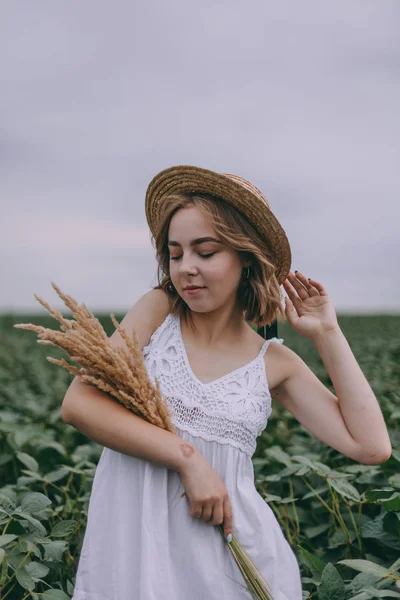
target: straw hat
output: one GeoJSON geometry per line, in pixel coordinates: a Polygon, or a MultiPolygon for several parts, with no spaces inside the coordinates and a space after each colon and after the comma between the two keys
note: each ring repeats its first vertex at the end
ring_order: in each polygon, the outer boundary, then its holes
{"type": "Polygon", "coordinates": [[[193,166],[173,166],[158,173],[151,181],[146,192],[145,204],[146,218],[153,237],[157,231],[160,218],[162,214],[164,200],[168,195],[181,192],[201,192],[219,196],[243,213],[265,240],[272,254],[274,264],[277,270],[276,274],[279,284],[283,283],[290,270],[291,262],[291,250],[285,231],[271,211],[268,200],[255,186],[248,181],[238,176],[230,174],[220,174],[213,171],[193,166]]]}

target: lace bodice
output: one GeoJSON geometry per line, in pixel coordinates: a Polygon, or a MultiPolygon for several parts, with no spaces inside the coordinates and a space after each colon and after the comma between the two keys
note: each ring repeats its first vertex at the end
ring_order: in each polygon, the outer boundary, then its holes
{"type": "Polygon", "coordinates": [[[162,394],[167,402],[173,424],[182,429],[208,440],[214,440],[224,444],[229,444],[252,456],[256,448],[256,439],[266,427],[271,411],[271,397],[265,371],[264,354],[271,340],[283,344],[282,338],[272,338],[265,341],[258,355],[249,363],[211,382],[203,383],[194,374],[190,366],[182,336],[179,317],[169,314],[163,323],[153,334],[148,345],[143,350],[144,362],[153,384],[157,376],[162,394]]]}

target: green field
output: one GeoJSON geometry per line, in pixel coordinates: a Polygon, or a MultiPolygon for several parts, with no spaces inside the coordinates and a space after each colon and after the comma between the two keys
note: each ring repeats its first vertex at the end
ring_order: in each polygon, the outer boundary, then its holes
{"type": "MultiPolygon", "coordinates": [[[[282,408],[276,405],[266,429],[258,439],[257,449],[253,458],[258,492],[268,501],[299,560],[303,578],[304,598],[323,600],[366,600],[370,598],[400,598],[400,316],[351,317],[338,315],[339,323],[381,406],[389,431],[393,448],[392,457],[384,464],[377,466],[359,464],[323,444],[310,434],[282,408]]],[[[67,358],[61,349],[36,344],[36,333],[12,328],[14,323],[34,323],[58,329],[58,323],[49,316],[2,315],[0,322],[0,598],[11,600],[35,599],[64,600],[72,596],[76,568],[86,523],[87,510],[94,473],[102,448],[62,421],[60,414],[61,403],[72,376],[64,369],[49,363],[45,357],[67,358]]],[[[279,327],[279,336],[284,338],[284,343],[300,355],[324,384],[334,391],[329,376],[312,342],[300,336],[287,325],[279,327]]],[[[109,315],[97,315],[109,336],[115,330],[109,315]]],[[[123,315],[115,315],[120,322],[123,315]]]]}

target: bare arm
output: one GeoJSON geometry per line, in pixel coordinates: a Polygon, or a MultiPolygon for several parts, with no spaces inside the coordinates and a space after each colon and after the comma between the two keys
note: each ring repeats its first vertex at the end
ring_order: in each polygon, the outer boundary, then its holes
{"type": "MultiPolygon", "coordinates": [[[[127,410],[109,395],[90,385],[84,384],[79,377],[75,377],[65,395],[61,410],[63,420],[74,427],[89,438],[104,446],[125,454],[160,464],[179,472],[201,453],[192,445],[173,433],[156,426],[127,410]]],[[[121,326],[130,334],[134,327],[142,349],[146,345],[155,329],[161,324],[168,314],[169,310],[168,298],[162,290],[153,290],[142,296],[121,322],[121,326]]],[[[117,329],[109,339],[115,347],[125,345],[117,329]]]]}
{"type": "Polygon", "coordinates": [[[271,391],[271,396],[282,404],[306,428],[319,439],[343,454],[361,463],[373,465],[384,463],[391,456],[391,443],[378,402],[358,364],[343,333],[338,329],[322,339],[316,338],[314,341],[333,383],[337,396],[332,393],[316,376],[300,357],[287,347],[275,344],[273,349],[276,357],[276,362],[284,375],[280,384],[271,391]]]}
{"type": "Polygon", "coordinates": [[[160,464],[178,472],[186,465],[195,454],[199,452],[196,448],[178,436],[152,424],[132,413],[104,393],[92,387],[80,384],[88,389],[79,393],[73,409],[68,417],[63,415],[63,419],[89,438],[104,446],[125,454],[160,464]]]}

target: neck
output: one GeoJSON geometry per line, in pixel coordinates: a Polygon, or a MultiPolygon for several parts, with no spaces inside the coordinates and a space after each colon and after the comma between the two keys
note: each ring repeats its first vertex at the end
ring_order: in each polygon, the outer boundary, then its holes
{"type": "Polygon", "coordinates": [[[192,324],[189,317],[181,320],[181,329],[183,334],[190,338],[196,336],[196,345],[205,347],[209,345],[218,346],[225,346],[234,343],[247,332],[249,327],[244,318],[242,309],[236,308],[229,311],[224,307],[215,311],[204,313],[190,311],[192,319],[192,324]]]}

